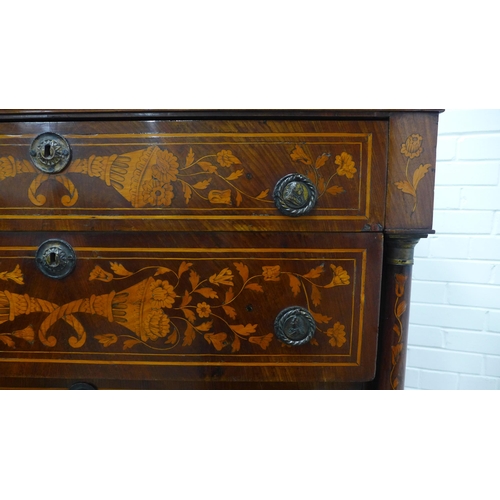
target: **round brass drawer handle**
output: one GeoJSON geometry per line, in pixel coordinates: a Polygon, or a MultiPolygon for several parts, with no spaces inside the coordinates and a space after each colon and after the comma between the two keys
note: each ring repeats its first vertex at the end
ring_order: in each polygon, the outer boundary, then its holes
{"type": "Polygon", "coordinates": [[[301,174],[295,173],[285,176],[277,182],[273,194],[274,201],[276,206],[281,213],[285,215],[295,217],[305,215],[309,213],[316,204],[318,197],[316,186],[306,177],[301,174]]]}
{"type": "Polygon", "coordinates": [[[277,338],[286,344],[296,346],[306,344],[312,339],[316,329],[316,324],[312,316],[309,311],[301,307],[296,306],[289,307],[281,311],[277,316],[274,324],[275,334],[277,338]]]}
{"type": "Polygon", "coordinates": [[[76,255],[72,247],[66,241],[53,239],[46,241],[40,245],[36,253],[36,263],[39,270],[46,276],[57,279],[62,279],[71,273],[74,269],[76,265],[76,255]]]}
{"type": "Polygon", "coordinates": [[[43,133],[35,138],[31,144],[30,153],[31,160],[35,167],[41,171],[48,174],[54,174],[60,172],[69,164],[71,157],[71,149],[67,140],[63,137],[54,133],[43,133]]]}

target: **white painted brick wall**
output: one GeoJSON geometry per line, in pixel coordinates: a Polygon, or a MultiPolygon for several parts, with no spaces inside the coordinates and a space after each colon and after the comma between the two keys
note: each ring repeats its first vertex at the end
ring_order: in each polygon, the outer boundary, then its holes
{"type": "Polygon", "coordinates": [[[471,170],[471,166],[469,162],[453,161],[455,162],[439,161],[439,170],[436,171],[436,187],[445,186],[497,186],[499,180],[500,166],[500,161],[486,161],[474,164],[474,175],[470,176],[471,170]]]}
{"type": "Polygon", "coordinates": [[[496,333],[500,333],[500,311],[489,311],[488,316],[489,321],[488,326],[488,331],[494,332],[496,333]]]}
{"type": "Polygon", "coordinates": [[[415,252],[407,366],[405,389],[479,390],[500,390],[500,110],[448,110],[440,115],[437,158],[434,222],[435,235],[419,242],[415,252]]]}

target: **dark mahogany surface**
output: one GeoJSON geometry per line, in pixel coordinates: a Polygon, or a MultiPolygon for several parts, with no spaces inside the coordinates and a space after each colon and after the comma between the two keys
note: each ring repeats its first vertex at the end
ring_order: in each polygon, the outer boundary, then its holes
{"type": "Polygon", "coordinates": [[[406,250],[405,237],[418,238],[431,234],[438,110],[41,110],[0,110],[0,388],[65,389],[82,382],[104,389],[403,389],[408,330],[412,253],[406,250]],[[287,173],[300,173],[313,182],[321,195],[313,211],[302,217],[284,217],[273,204],[273,186],[287,173]],[[71,145],[71,163],[61,173],[45,176],[33,166],[29,151],[34,138],[45,131],[65,136],[71,145]],[[48,278],[37,268],[35,250],[47,239],[63,239],[74,248],[77,258],[75,271],[61,281],[48,278]],[[312,342],[290,348],[274,336],[274,318],[290,305],[308,310],[317,326],[312,342]]]}

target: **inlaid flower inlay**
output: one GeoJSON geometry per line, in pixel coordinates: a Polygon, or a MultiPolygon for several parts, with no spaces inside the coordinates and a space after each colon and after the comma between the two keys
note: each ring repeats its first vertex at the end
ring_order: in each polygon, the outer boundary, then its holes
{"type": "Polygon", "coordinates": [[[425,176],[431,167],[431,163],[421,163],[419,167],[414,170],[412,178],[409,172],[410,162],[414,159],[420,157],[423,151],[422,145],[423,137],[416,133],[409,136],[401,146],[401,152],[407,159],[405,170],[405,175],[406,179],[395,183],[396,187],[404,193],[411,195],[414,199],[412,213],[414,213],[417,207],[417,189],[420,182],[425,176]]]}

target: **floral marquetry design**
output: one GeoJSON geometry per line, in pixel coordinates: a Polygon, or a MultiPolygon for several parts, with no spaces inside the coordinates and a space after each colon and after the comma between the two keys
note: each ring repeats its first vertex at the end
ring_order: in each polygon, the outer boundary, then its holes
{"type": "MultiPolygon", "coordinates": [[[[318,346],[318,340],[323,335],[324,343],[334,349],[341,348],[348,340],[347,328],[334,318],[330,306],[322,310],[325,294],[336,294],[329,289],[351,285],[349,273],[342,266],[319,264],[304,273],[298,273],[277,264],[264,263],[258,268],[249,266],[243,261],[231,263],[203,276],[195,268],[195,263],[184,261],[176,265],[142,267],[134,271],[119,262],[109,262],[108,270],[96,264],[87,277],[90,283],[102,282],[113,288],[109,293],[90,296],[59,305],[23,294],[0,290],[0,324],[12,321],[20,316],[41,313],[46,314],[36,334],[32,325],[20,330],[0,334],[0,342],[6,346],[14,348],[17,341],[32,343],[37,341],[46,347],[54,347],[58,342],[58,330],[51,328],[61,319],[74,330],[76,335],[69,338],[70,347],[81,348],[88,340],[86,330],[77,318],[83,315],[92,315],[117,327],[114,333],[97,333],[93,338],[103,350],[114,346],[127,351],[139,345],[158,351],[184,350],[196,342],[205,342],[215,351],[239,352],[245,343],[249,346],[253,344],[264,350],[273,342],[274,334],[268,331],[269,327],[243,318],[253,307],[248,305],[260,295],[265,300],[268,293],[284,295],[285,303],[304,303],[319,334],[310,342],[310,346],[318,346]],[[110,284],[129,279],[131,284],[117,287],[110,284]]],[[[24,285],[21,269],[17,266],[13,271],[0,273],[1,279],[14,281],[18,285],[24,285]]]]}
{"type": "MultiPolygon", "coordinates": [[[[134,208],[139,209],[192,207],[223,208],[244,206],[247,201],[269,208],[275,204],[271,196],[275,185],[261,186],[258,192],[248,192],[248,181],[254,178],[257,169],[265,167],[252,158],[253,165],[230,149],[215,150],[207,153],[206,145],[199,154],[192,148],[150,146],[143,149],[107,156],[92,155],[87,158],[75,158],[63,173],[54,174],[40,173],[27,160],[19,161],[12,156],[0,158],[0,181],[21,174],[31,174],[33,178],[29,186],[27,196],[33,205],[41,207],[55,200],[42,193],[41,187],[48,182],[61,184],[66,192],[61,198],[62,205],[68,208],[77,206],[82,200],[78,188],[78,176],[82,175],[94,179],[98,179],[115,191],[134,208]]],[[[295,163],[301,163],[306,175],[316,187],[320,198],[324,195],[335,196],[345,193],[345,188],[333,182],[335,178],[344,177],[352,182],[358,171],[352,156],[344,150],[335,155],[324,151],[314,160],[307,146],[297,145],[290,151],[281,153],[290,157],[289,165],[282,165],[285,171],[297,170],[295,163]]]]}
{"type": "Polygon", "coordinates": [[[327,193],[334,196],[344,193],[345,191],[343,187],[336,184],[330,185],[336,176],[344,176],[348,179],[353,179],[357,171],[355,164],[351,155],[344,151],[340,155],[336,155],[334,162],[337,167],[333,175],[330,170],[323,176],[321,168],[330,160],[331,154],[327,153],[323,153],[317,157],[313,162],[313,157],[307,153],[300,145],[296,145],[290,155],[294,161],[303,163],[306,167],[306,175],[309,179],[316,187],[318,191],[318,199],[327,193]]]}
{"type": "Polygon", "coordinates": [[[154,167],[153,173],[160,181],[169,182],[175,182],[179,173],[179,165],[177,157],[171,153],[167,150],[160,151],[157,154],[157,165],[155,169],[154,167]]]}
{"type": "Polygon", "coordinates": [[[279,281],[280,279],[280,267],[281,266],[278,265],[274,266],[263,266],[263,276],[265,281],[279,281]]]}
{"type": "Polygon", "coordinates": [[[171,286],[168,281],[157,280],[150,283],[151,292],[152,296],[152,303],[155,308],[171,308],[173,303],[175,302],[176,294],[172,285],[171,286]]]}
{"type": "Polygon", "coordinates": [[[394,374],[402,351],[404,346],[403,343],[403,322],[401,319],[407,308],[407,304],[403,297],[405,293],[405,287],[407,279],[407,276],[402,274],[395,274],[395,288],[396,298],[393,311],[395,320],[393,327],[393,331],[397,337],[397,342],[392,347],[392,361],[391,359],[392,368],[390,376],[391,389],[397,389],[399,385],[399,378],[394,374]]]}
{"type": "Polygon", "coordinates": [[[8,281],[9,280],[13,281],[19,284],[24,284],[24,280],[23,275],[18,264],[17,264],[14,270],[10,272],[4,271],[5,272],[0,272],[0,280],[8,281]]]}
{"type": "Polygon", "coordinates": [[[329,343],[333,346],[341,347],[346,341],[346,337],[345,326],[340,324],[339,322],[336,322],[333,327],[327,330],[327,334],[330,338],[329,343]]]}
{"type": "Polygon", "coordinates": [[[354,161],[352,160],[352,156],[344,152],[340,156],[336,156],[335,163],[338,167],[337,171],[338,175],[345,175],[347,178],[352,179],[357,171],[354,161]]]}
{"type": "Polygon", "coordinates": [[[80,174],[99,179],[115,190],[135,208],[155,208],[170,207],[178,195],[189,206],[193,195],[211,205],[241,205],[244,196],[261,201],[267,196],[268,190],[254,196],[247,193],[236,187],[235,183],[244,173],[244,169],[231,168],[242,163],[229,148],[196,158],[192,147],[184,159],[169,149],[152,146],[147,148],[118,155],[104,156],[93,155],[88,158],[78,158],[74,160],[64,174],[52,175],[38,173],[28,161],[19,161],[12,157],[0,158],[0,181],[21,174],[28,173],[36,175],[29,187],[28,198],[35,206],[44,206],[48,199],[38,192],[39,188],[52,178],[64,186],[68,194],[61,198],[62,204],[67,207],[75,206],[79,198],[78,190],[67,175],[80,174]],[[175,184],[179,189],[174,189],[175,184]]]}
{"type": "Polygon", "coordinates": [[[404,193],[411,195],[414,199],[414,203],[412,213],[417,209],[417,189],[420,182],[425,176],[431,167],[430,163],[425,164],[421,163],[419,167],[414,170],[412,178],[409,172],[410,162],[414,159],[419,157],[423,151],[422,145],[423,137],[416,133],[409,136],[401,146],[401,154],[407,158],[405,173],[406,179],[395,183],[396,187],[404,193]]]}
{"type": "Polygon", "coordinates": [[[231,190],[211,190],[208,194],[208,201],[213,204],[217,205],[218,204],[228,205],[232,205],[231,196],[231,190]]]}
{"type": "Polygon", "coordinates": [[[217,154],[217,162],[223,167],[229,167],[234,164],[239,164],[241,163],[239,159],[235,156],[233,154],[230,150],[223,150],[218,153],[217,154]]]}
{"type": "Polygon", "coordinates": [[[402,144],[401,149],[401,153],[405,156],[411,159],[420,156],[423,150],[421,146],[423,137],[418,134],[413,134],[407,138],[406,142],[402,144]]]}
{"type": "Polygon", "coordinates": [[[170,183],[163,183],[159,180],[155,179],[151,179],[144,187],[144,199],[146,203],[154,207],[167,207],[171,205],[172,200],[174,197],[173,188],[170,183]]]}
{"type": "Polygon", "coordinates": [[[21,330],[14,331],[10,333],[0,333],[0,342],[9,347],[15,347],[15,341],[12,337],[20,339],[30,344],[33,344],[35,337],[35,332],[31,326],[29,326],[21,330]]]}
{"type": "Polygon", "coordinates": [[[110,157],[90,157],[89,159],[77,160],[71,165],[69,172],[78,173],[100,178],[124,197],[134,208],[155,207],[170,207],[181,190],[184,204],[189,205],[194,196],[213,205],[240,205],[244,193],[236,187],[233,182],[243,175],[244,169],[227,172],[219,172],[219,167],[230,167],[242,162],[229,150],[222,150],[217,153],[205,155],[197,159],[191,147],[184,160],[169,149],[152,146],[145,149],[110,157]],[[205,194],[208,188],[214,186],[215,182],[230,189],[211,189],[205,194]],[[178,186],[178,190],[174,190],[174,185],[178,186]]]}

